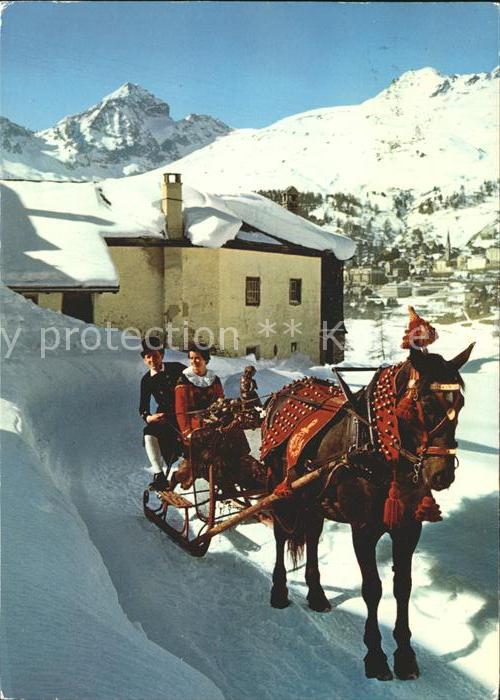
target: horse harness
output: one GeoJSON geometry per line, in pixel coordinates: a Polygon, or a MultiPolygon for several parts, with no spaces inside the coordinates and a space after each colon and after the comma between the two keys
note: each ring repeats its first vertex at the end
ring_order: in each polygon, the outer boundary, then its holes
{"type": "Polygon", "coordinates": [[[413,481],[417,484],[424,460],[430,456],[456,456],[456,443],[452,448],[430,444],[433,438],[450,422],[456,425],[461,401],[460,383],[431,382],[429,388],[437,397],[444,410],[444,415],[435,426],[430,429],[426,428],[425,415],[420,389],[420,373],[412,366],[403,396],[398,400],[397,381],[405,362],[385,368],[380,368],[367,389],[367,407],[370,424],[370,435],[387,462],[397,463],[401,456],[411,462],[414,470],[413,481]],[[421,442],[414,453],[402,446],[399,433],[398,418],[407,420],[416,418],[421,435],[421,442]],[[448,405],[443,396],[445,392],[453,395],[452,405],[448,405]]]}
{"type": "MultiPolygon", "coordinates": [[[[382,477],[373,466],[377,467],[381,461],[387,465],[395,466],[403,456],[413,467],[413,483],[418,484],[424,460],[431,456],[456,456],[456,446],[450,447],[429,444],[448,422],[457,423],[461,396],[459,383],[432,382],[428,387],[436,395],[445,412],[439,422],[429,430],[425,423],[425,413],[420,394],[420,373],[412,366],[403,395],[398,399],[397,381],[405,363],[378,368],[365,392],[366,412],[367,420],[357,408],[347,402],[341,407],[347,412],[347,423],[345,431],[346,452],[338,456],[343,466],[350,469],[355,474],[373,482],[380,481],[382,477]],[[417,418],[421,433],[421,443],[414,453],[402,446],[399,433],[398,418],[402,418],[406,412],[417,418]],[[454,395],[452,405],[448,405],[443,397],[444,392],[454,395]]],[[[311,411],[325,408],[323,404],[312,399],[290,393],[289,390],[281,393],[304,405],[311,411]]],[[[316,467],[318,462],[305,461],[306,471],[316,467]]],[[[332,419],[336,412],[332,410],[332,419]]]]}

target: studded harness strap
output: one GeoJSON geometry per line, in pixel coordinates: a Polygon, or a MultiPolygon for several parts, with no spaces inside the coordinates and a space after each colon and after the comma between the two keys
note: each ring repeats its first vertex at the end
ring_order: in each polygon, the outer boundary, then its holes
{"type": "Polygon", "coordinates": [[[419,384],[420,376],[417,370],[412,367],[404,396],[398,401],[396,384],[397,378],[405,363],[380,369],[372,390],[367,397],[372,436],[377,447],[388,463],[397,463],[401,455],[414,464],[416,477],[426,457],[456,455],[456,446],[452,447],[429,445],[429,441],[437,434],[448,421],[457,422],[461,386],[457,383],[449,383],[431,382],[429,389],[438,394],[438,399],[445,409],[445,416],[430,430],[426,430],[424,410],[419,393],[419,384]],[[403,400],[412,401],[421,431],[421,443],[418,447],[415,454],[402,447],[399,433],[398,418],[398,410],[403,400]],[[441,397],[442,392],[454,393],[454,401],[452,407],[447,407],[441,397]]]}
{"type": "Polygon", "coordinates": [[[374,382],[372,390],[367,398],[372,435],[375,445],[383,455],[387,462],[395,462],[399,461],[401,445],[396,410],[397,397],[395,380],[402,364],[380,369],[374,382]]]}
{"type": "Polygon", "coordinates": [[[322,428],[326,426],[346,404],[346,400],[340,387],[325,382],[321,382],[314,378],[300,379],[283,388],[276,396],[287,400],[277,411],[268,410],[268,416],[262,427],[262,441],[260,451],[262,461],[268,454],[287,441],[286,457],[288,470],[292,468],[297,462],[306,445],[322,428]]]}

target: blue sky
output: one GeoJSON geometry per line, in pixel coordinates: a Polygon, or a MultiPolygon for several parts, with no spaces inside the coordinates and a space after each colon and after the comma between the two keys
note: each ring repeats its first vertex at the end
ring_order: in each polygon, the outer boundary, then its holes
{"type": "Polygon", "coordinates": [[[446,3],[228,2],[13,2],[2,14],[1,43],[2,74],[0,113],[23,126],[36,130],[51,126],[66,115],[83,111],[127,81],[138,83],[170,104],[173,118],[179,119],[192,112],[210,114],[235,127],[263,127],[285,116],[320,107],[358,103],[375,95],[404,71],[431,66],[445,73],[468,73],[492,70],[498,64],[498,9],[492,2],[446,3]]]}

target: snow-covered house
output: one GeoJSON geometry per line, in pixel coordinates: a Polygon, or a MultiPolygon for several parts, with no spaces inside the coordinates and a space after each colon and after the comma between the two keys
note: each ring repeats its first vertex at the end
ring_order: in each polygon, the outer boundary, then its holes
{"type": "Polygon", "coordinates": [[[2,282],[25,295],[38,295],[37,303],[82,318],[69,301],[86,299],[84,320],[145,333],[153,329],[164,332],[174,345],[184,348],[188,338],[211,343],[218,352],[233,356],[253,353],[264,358],[302,352],[317,361],[339,359],[343,354],[332,339],[334,327],[338,341],[343,339],[343,262],[354,254],[354,243],[348,238],[314,225],[257,194],[212,195],[182,185],[179,175],[151,172],[135,177],[105,180],[97,184],[3,181],[2,226],[5,243],[2,263],[2,282]]]}
{"type": "Polygon", "coordinates": [[[92,185],[61,182],[17,181],[6,180],[0,183],[0,212],[1,232],[0,271],[2,283],[30,298],[41,306],[60,311],[88,322],[93,320],[93,300],[96,294],[119,291],[118,275],[101,232],[116,225],[99,205],[97,189],[92,185]]]}

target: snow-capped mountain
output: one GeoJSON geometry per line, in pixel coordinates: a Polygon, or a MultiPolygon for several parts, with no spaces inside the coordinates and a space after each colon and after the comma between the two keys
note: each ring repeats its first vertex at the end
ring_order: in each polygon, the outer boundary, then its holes
{"type": "Polygon", "coordinates": [[[463,246],[476,232],[496,219],[499,138],[498,133],[499,94],[498,89],[499,68],[489,73],[446,76],[429,67],[404,73],[378,95],[358,105],[318,109],[288,117],[265,128],[233,130],[211,117],[191,115],[177,122],[171,118],[169,106],[138,86],[128,83],[85,112],[62,120],[54,128],[34,133],[2,119],[4,176],[46,179],[53,177],[67,179],[117,177],[159,168],[160,173],[166,166],[182,174],[185,182],[204,191],[225,192],[283,189],[293,184],[299,191],[317,193],[322,202],[316,209],[309,209],[318,222],[333,223],[351,236],[358,229],[375,239],[387,230],[404,237],[407,230],[419,229],[442,243],[451,229],[454,245],[463,246]],[[351,200],[339,205],[339,193],[351,200]]]}
{"type": "Polygon", "coordinates": [[[30,177],[30,161],[32,166],[31,176],[36,177],[45,172],[60,176],[87,177],[99,177],[120,176],[145,171],[180,158],[228,133],[231,129],[226,124],[209,116],[192,114],[178,121],[171,118],[169,105],[138,85],[127,83],[84,112],[64,118],[53,127],[39,132],[31,132],[6,120],[2,123],[4,165],[3,174],[8,177],[30,177]]]}
{"type": "Polygon", "coordinates": [[[3,177],[9,177],[25,179],[63,179],[68,177],[68,168],[54,156],[54,149],[47,146],[46,142],[34,132],[16,124],[4,117],[0,117],[0,147],[2,155],[1,173],[3,177]]]}
{"type": "Polygon", "coordinates": [[[260,130],[238,130],[169,166],[192,185],[218,192],[241,190],[277,191],[293,185],[302,193],[315,193],[322,202],[318,207],[305,209],[319,222],[332,223],[357,240],[378,240],[379,245],[400,245],[409,230],[419,229],[433,241],[444,243],[450,231],[454,245],[461,247],[480,229],[495,219],[498,206],[499,144],[498,119],[500,69],[487,73],[446,76],[431,68],[406,72],[379,94],[359,105],[319,109],[291,116],[260,130]]]}
{"type": "Polygon", "coordinates": [[[498,176],[498,69],[490,73],[445,76],[430,67],[405,73],[377,96],[358,105],[319,109],[291,116],[262,129],[236,130],[224,138],[176,162],[173,167],[196,186],[208,181],[216,192],[230,188],[253,189],[285,188],[293,184],[298,190],[327,193],[350,192],[359,195],[372,191],[409,190],[422,193],[436,186],[455,189],[462,183],[478,183],[498,176]]]}

